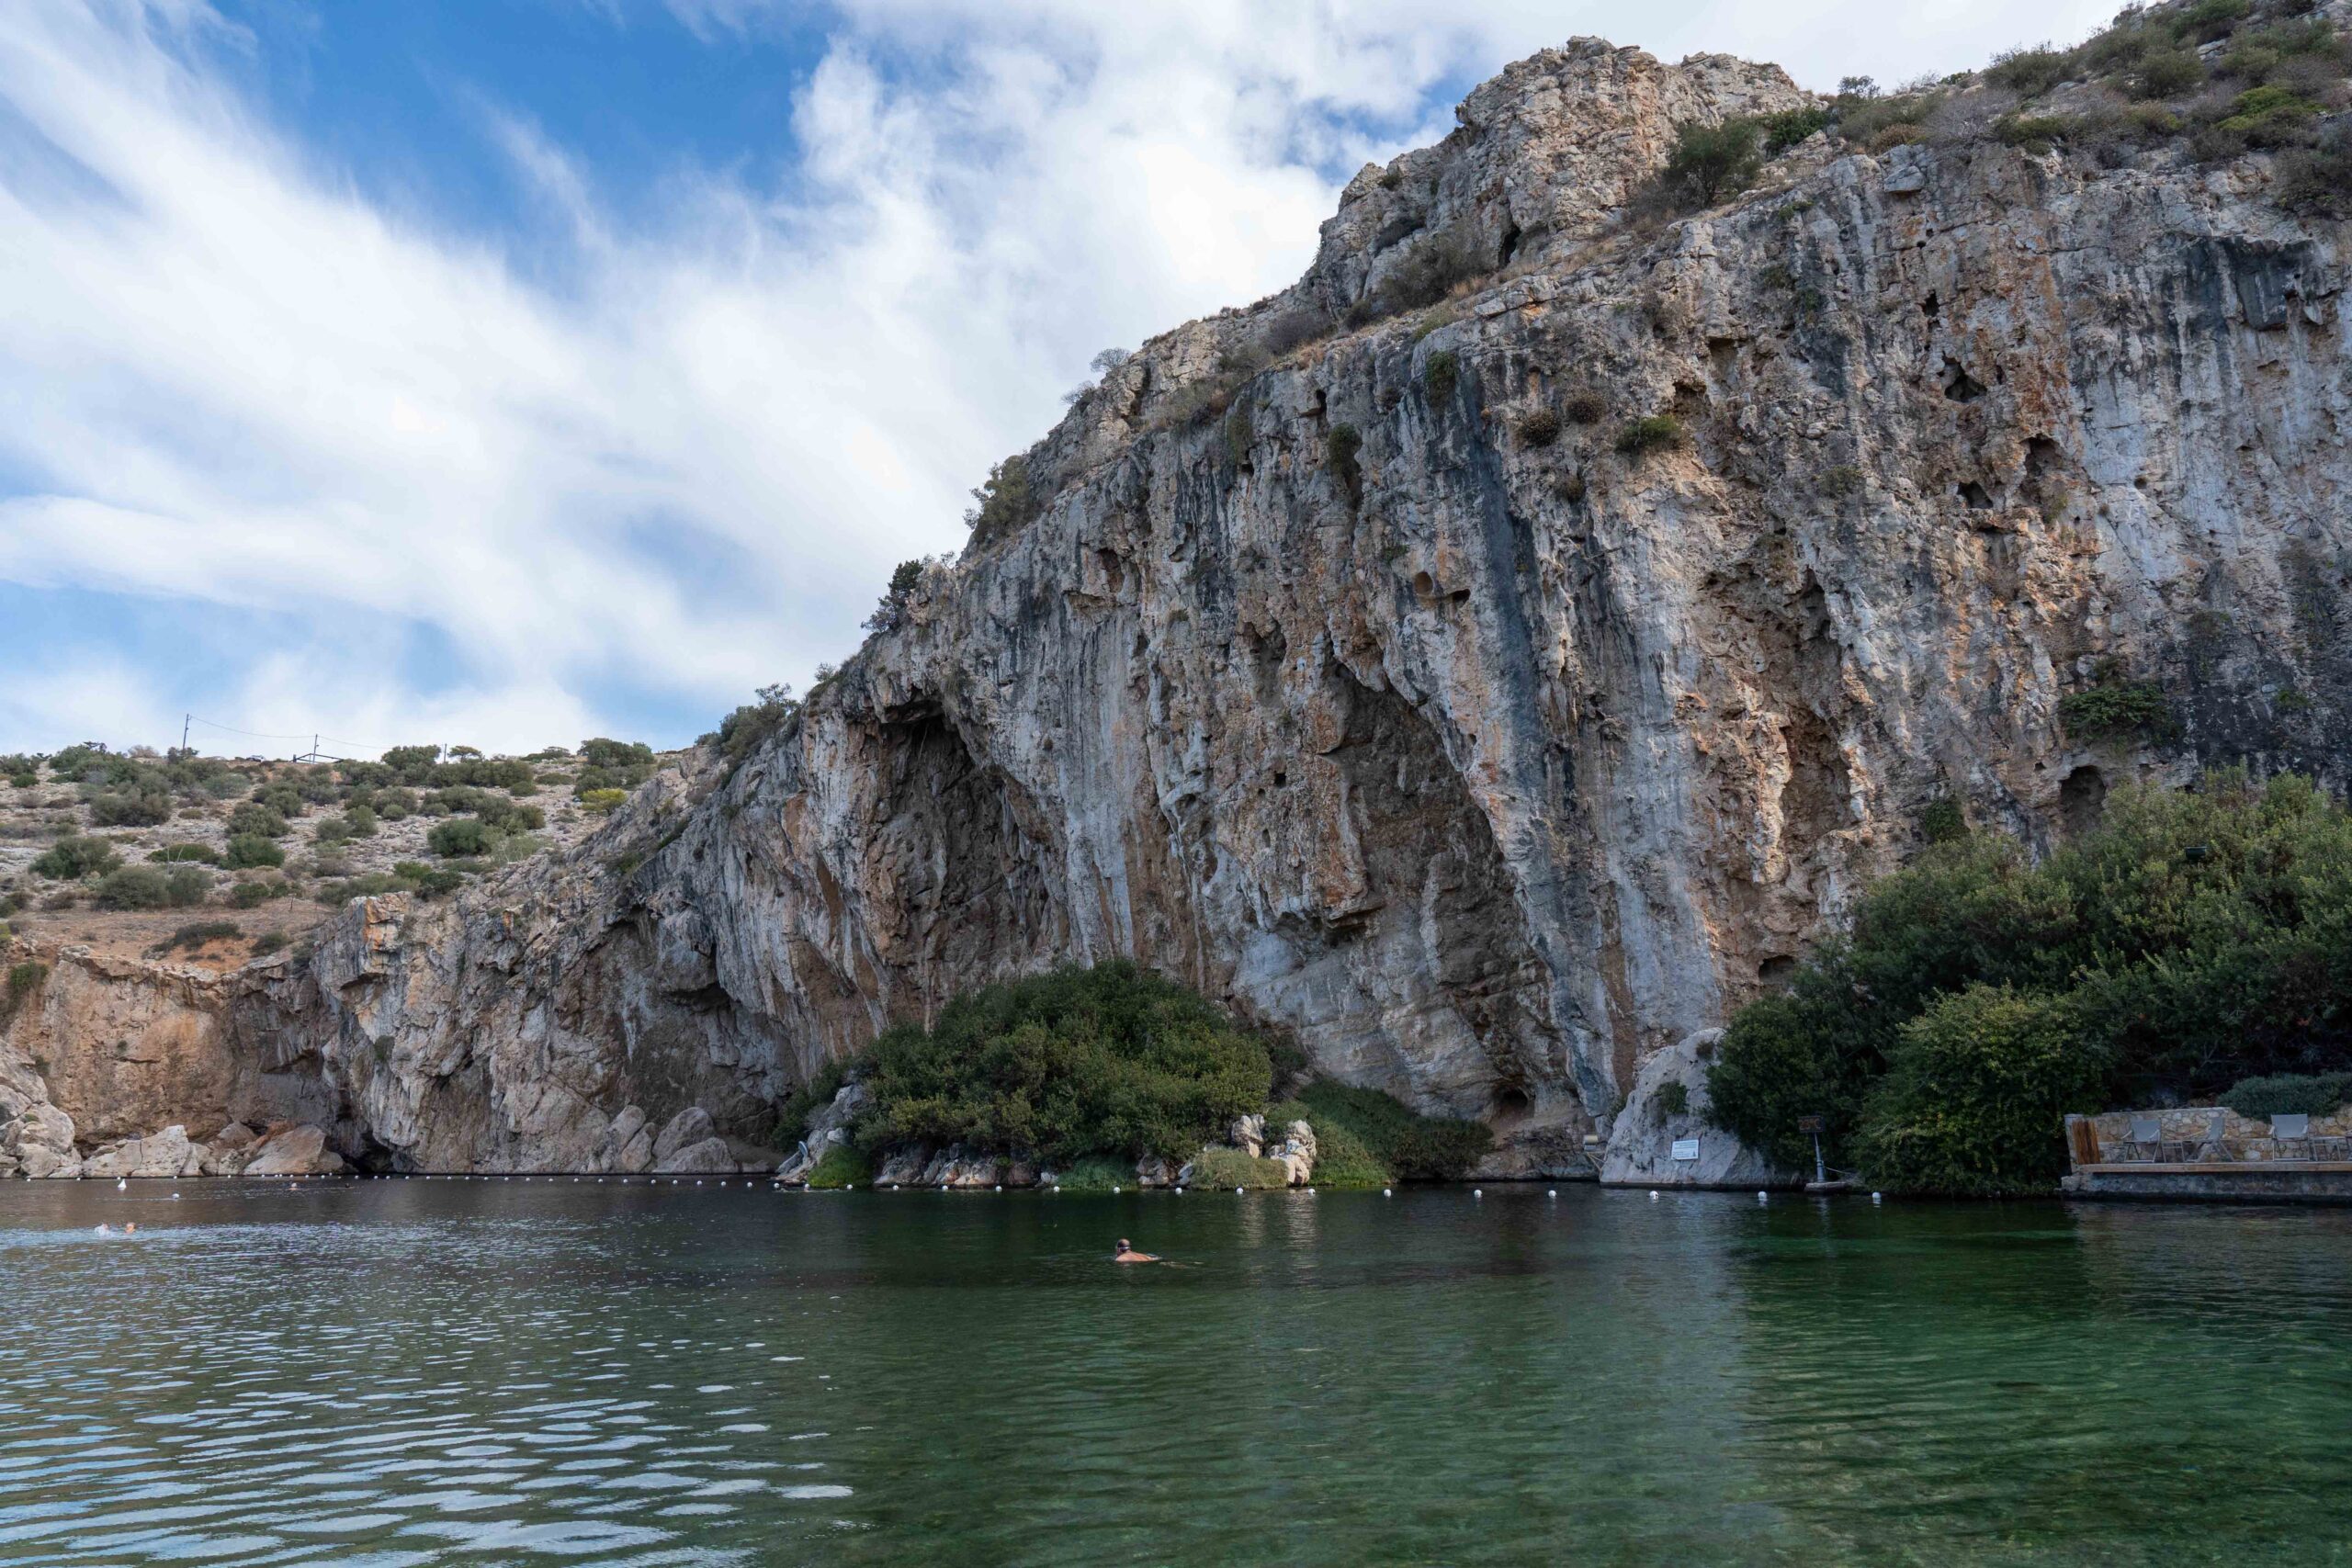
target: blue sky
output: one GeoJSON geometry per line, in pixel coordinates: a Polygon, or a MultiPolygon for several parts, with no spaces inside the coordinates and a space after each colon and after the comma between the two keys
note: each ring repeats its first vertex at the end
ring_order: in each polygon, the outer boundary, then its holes
{"type": "MultiPolygon", "coordinates": [[[[1093,353],[1283,286],[1303,267],[1340,185],[1363,162],[1441,135],[1465,87],[1543,44],[1593,32],[1672,58],[1704,48],[1781,61],[1808,85],[1954,68],[2017,41],[2080,36],[2107,6],[1934,0],[1893,17],[1863,0],[1788,0],[1782,5],[1424,0],[16,0],[0,10],[0,748],[175,742],[183,712],[266,736],[324,732],[368,750],[422,739],[519,750],[606,731],[679,744],[760,685],[843,657],[893,560],[956,548],[965,489],[1048,425],[1093,353]]],[[[216,731],[219,750],[270,749],[216,731]]]]}

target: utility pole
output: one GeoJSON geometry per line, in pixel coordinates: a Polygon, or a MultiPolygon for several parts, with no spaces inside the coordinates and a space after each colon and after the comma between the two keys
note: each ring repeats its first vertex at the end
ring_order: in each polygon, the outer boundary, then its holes
{"type": "Polygon", "coordinates": [[[188,748],[189,727],[192,719],[192,714],[184,714],[183,737],[181,750],[185,753],[188,748]]]}

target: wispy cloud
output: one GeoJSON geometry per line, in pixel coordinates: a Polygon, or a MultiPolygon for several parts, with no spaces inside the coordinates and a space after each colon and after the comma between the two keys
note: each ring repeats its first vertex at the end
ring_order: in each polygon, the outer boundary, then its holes
{"type": "MultiPolygon", "coordinates": [[[[250,44],[200,0],[17,0],[0,22],[0,581],[269,615],[266,643],[207,650],[228,672],[206,705],[252,727],[532,746],[650,712],[671,742],[754,685],[841,654],[892,560],[959,544],[962,493],[992,459],[1035,437],[1093,350],[1273,289],[1297,274],[1347,173],[1443,121],[1452,88],[1569,30],[1628,32],[1665,54],[1703,45],[1778,53],[1747,7],[1443,4],[1412,0],[1274,6],[1227,0],[1109,7],[1078,0],[843,0],[795,107],[796,166],[783,193],[741,174],[686,170],[626,224],[599,196],[597,175],[480,83],[482,158],[504,160],[546,221],[492,235],[386,209],[246,99],[216,59],[250,44]],[[424,671],[354,637],[422,627],[447,655],[424,671]]],[[[0,747],[107,734],[139,740],[186,683],[118,652],[97,624],[83,638],[14,647],[1,626],[0,747]]],[[[2024,32],[2078,31],[2089,21],[2012,3],[1891,21],[1856,3],[1773,7],[1802,75],[1968,62],[2024,32]],[[1875,59],[1844,57],[1862,17],[1885,37],[1875,59]]],[[[809,13],[751,0],[666,0],[675,17],[719,50],[809,13]]],[[[644,8],[597,0],[620,33],[644,8]]]]}

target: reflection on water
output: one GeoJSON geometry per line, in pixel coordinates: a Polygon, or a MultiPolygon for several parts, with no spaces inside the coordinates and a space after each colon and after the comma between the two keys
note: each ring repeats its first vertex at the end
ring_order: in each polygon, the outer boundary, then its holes
{"type": "Polygon", "coordinates": [[[0,1562],[358,1563],[1829,1562],[2337,1561],[2352,1535],[2352,1215],[2335,1212],[1860,1204],[1540,1190],[1296,1196],[797,1195],[751,1188],[376,1181],[283,1185],[0,1185],[0,1562]],[[1184,1266],[1118,1269],[1105,1259],[1122,1233],[1184,1266]]]}

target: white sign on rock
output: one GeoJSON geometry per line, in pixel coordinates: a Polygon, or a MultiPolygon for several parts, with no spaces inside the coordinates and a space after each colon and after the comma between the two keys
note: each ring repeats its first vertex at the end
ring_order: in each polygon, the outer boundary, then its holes
{"type": "Polygon", "coordinates": [[[1701,1140],[1696,1137],[1673,1140],[1670,1158],[1676,1161],[1697,1161],[1701,1156],[1701,1140]]]}

